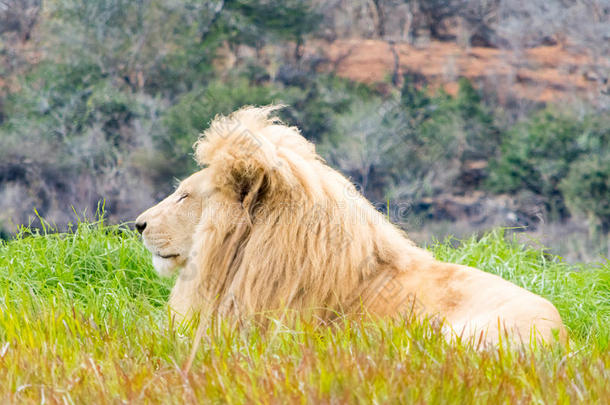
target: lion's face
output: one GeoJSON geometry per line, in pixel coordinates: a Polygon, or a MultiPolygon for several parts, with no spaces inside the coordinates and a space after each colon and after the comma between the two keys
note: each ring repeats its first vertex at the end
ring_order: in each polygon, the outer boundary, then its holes
{"type": "Polygon", "coordinates": [[[169,276],[177,270],[185,265],[191,250],[196,225],[199,223],[205,203],[213,191],[213,187],[207,176],[205,168],[182,181],[176,191],[159,203],[138,216],[135,223],[136,228],[142,235],[144,244],[153,256],[153,264],[157,272],[161,275],[169,276]]]}

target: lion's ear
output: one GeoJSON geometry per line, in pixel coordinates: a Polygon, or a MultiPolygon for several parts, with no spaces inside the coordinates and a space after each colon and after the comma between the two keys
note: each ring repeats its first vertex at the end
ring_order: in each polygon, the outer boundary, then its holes
{"type": "Polygon", "coordinates": [[[242,206],[249,214],[250,218],[254,218],[257,208],[263,205],[269,186],[269,178],[266,173],[260,173],[258,176],[242,183],[238,186],[237,193],[238,199],[242,206]]]}
{"type": "Polygon", "coordinates": [[[198,163],[211,169],[217,187],[235,195],[235,199],[244,204],[254,204],[261,200],[266,192],[279,192],[290,188],[298,183],[287,160],[290,155],[292,162],[303,161],[302,153],[315,156],[313,146],[306,141],[295,128],[288,127],[280,124],[278,118],[269,115],[279,106],[270,106],[261,108],[247,107],[243,108],[226,117],[220,116],[215,118],[210,125],[195,144],[195,157],[198,163]]]}
{"type": "Polygon", "coordinates": [[[234,193],[236,200],[244,206],[249,208],[260,202],[266,193],[269,183],[268,175],[262,170],[243,170],[243,168],[236,167],[232,167],[226,179],[226,185],[232,193],[234,193]]]}

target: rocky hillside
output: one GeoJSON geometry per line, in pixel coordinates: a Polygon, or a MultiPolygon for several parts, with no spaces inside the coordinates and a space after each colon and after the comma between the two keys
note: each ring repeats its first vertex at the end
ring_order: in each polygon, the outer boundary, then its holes
{"type": "Polygon", "coordinates": [[[406,43],[370,39],[354,38],[327,43],[312,41],[307,48],[314,54],[321,54],[328,58],[325,68],[347,78],[371,84],[383,83],[396,78],[399,84],[404,73],[416,73],[434,88],[441,87],[451,94],[457,93],[457,79],[462,76],[467,78],[484,90],[495,92],[503,102],[513,99],[525,99],[540,102],[553,102],[586,99],[598,103],[601,95],[609,95],[608,78],[599,73],[610,70],[610,57],[596,60],[585,52],[560,45],[543,45],[523,50],[519,52],[489,47],[460,47],[454,42],[433,41],[417,46],[406,43]]]}

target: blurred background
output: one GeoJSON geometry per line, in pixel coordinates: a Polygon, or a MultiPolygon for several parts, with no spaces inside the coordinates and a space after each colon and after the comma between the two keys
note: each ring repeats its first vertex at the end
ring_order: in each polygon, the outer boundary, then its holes
{"type": "Polygon", "coordinates": [[[102,200],[110,223],[128,221],[173,190],[178,180],[196,170],[191,146],[216,113],[228,113],[245,104],[285,103],[289,106],[280,114],[285,121],[299,127],[331,165],[347,175],[366,197],[421,244],[450,234],[462,237],[507,225],[525,242],[544,245],[571,261],[597,261],[610,253],[610,0],[235,0],[219,1],[169,0],[0,0],[0,236],[7,239],[23,224],[40,225],[38,215],[64,230],[80,217],[93,217],[102,200]]]}

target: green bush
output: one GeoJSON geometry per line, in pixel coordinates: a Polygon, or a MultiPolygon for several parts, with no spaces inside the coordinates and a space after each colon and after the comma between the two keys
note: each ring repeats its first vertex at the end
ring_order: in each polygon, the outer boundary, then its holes
{"type": "Polygon", "coordinates": [[[569,207],[575,211],[585,214],[589,220],[592,227],[598,226],[604,232],[610,231],[610,154],[608,150],[604,150],[602,153],[595,155],[585,157],[571,165],[569,173],[560,183],[560,188],[566,200],[569,207]]]}
{"type": "Polygon", "coordinates": [[[560,188],[560,184],[570,171],[572,165],[580,159],[586,159],[587,154],[607,146],[610,139],[610,128],[604,120],[593,115],[580,116],[548,108],[539,112],[529,120],[517,125],[507,133],[501,148],[501,155],[492,161],[490,167],[490,177],[487,185],[492,191],[512,193],[522,191],[528,191],[542,197],[548,211],[560,218],[566,217],[569,213],[565,204],[565,200],[560,188]]]}
{"type": "Polygon", "coordinates": [[[265,85],[257,86],[250,83],[245,78],[237,78],[226,82],[216,81],[203,88],[199,88],[184,94],[178,99],[177,103],[166,111],[162,119],[163,126],[162,130],[156,137],[156,145],[168,162],[173,162],[168,166],[173,168],[166,174],[170,177],[182,177],[191,172],[197,167],[192,159],[185,159],[185,156],[192,154],[192,147],[198,136],[209,124],[212,119],[218,114],[228,114],[244,105],[265,105],[274,101],[278,91],[271,86],[265,85]]]}
{"type": "Polygon", "coordinates": [[[314,75],[301,72],[302,76],[298,82],[286,84],[281,90],[281,96],[280,100],[290,107],[282,111],[281,116],[287,122],[298,127],[306,138],[316,142],[323,142],[330,138],[339,143],[340,139],[348,134],[339,132],[337,128],[337,121],[340,115],[349,112],[355,102],[366,100],[375,97],[375,91],[368,86],[332,75],[314,75]]]}
{"type": "Polygon", "coordinates": [[[331,136],[325,137],[319,145],[319,150],[329,161],[332,165],[338,168],[351,178],[358,186],[362,193],[375,201],[382,201],[386,198],[383,194],[392,180],[393,172],[400,171],[403,161],[394,155],[395,150],[402,147],[401,140],[394,134],[400,126],[400,121],[396,120],[389,111],[385,111],[384,100],[377,97],[364,101],[358,101],[351,104],[349,110],[336,116],[334,120],[334,131],[331,136]]]}
{"type": "MultiPolygon", "coordinates": [[[[428,89],[416,86],[414,77],[407,75],[399,96],[392,94],[384,96],[371,92],[361,95],[358,89],[352,89],[353,98],[346,97],[344,108],[326,113],[326,122],[333,124],[323,134],[320,150],[334,166],[339,168],[358,184],[366,195],[376,201],[386,201],[388,197],[411,200],[453,188],[460,178],[463,163],[469,160],[486,158],[498,149],[500,131],[496,128],[494,115],[484,103],[478,93],[466,79],[461,80],[458,94],[454,97],[442,91],[430,96],[428,89]]],[[[310,101],[311,106],[323,104],[310,101]]]]}
{"type": "Polygon", "coordinates": [[[109,210],[123,220],[131,218],[139,208],[132,201],[151,201],[145,182],[135,182],[139,168],[134,169],[134,154],[151,144],[150,130],[160,110],[160,102],[144,94],[132,92],[118,85],[95,66],[84,63],[75,65],[43,62],[21,77],[20,91],[9,95],[5,108],[8,118],[0,127],[0,186],[10,187],[16,195],[0,195],[0,204],[12,205],[14,200],[23,202],[13,218],[16,224],[28,223],[36,208],[40,214],[47,216],[64,225],[72,206],[79,212],[94,210],[98,200],[107,199],[109,210]],[[121,197],[122,189],[131,188],[129,198],[121,197]]]}
{"type": "Polygon", "coordinates": [[[484,103],[479,93],[473,86],[471,82],[465,78],[460,78],[457,96],[452,97],[443,92],[439,93],[432,101],[436,106],[422,129],[422,136],[429,138],[444,136],[438,140],[443,143],[442,147],[447,149],[450,154],[447,158],[453,158],[463,162],[468,160],[487,159],[495,154],[500,144],[500,131],[495,124],[495,118],[493,113],[484,103]]]}
{"type": "Polygon", "coordinates": [[[389,113],[389,118],[400,122],[394,134],[400,141],[390,152],[386,158],[396,162],[392,171],[394,187],[390,187],[393,194],[412,199],[447,191],[457,187],[463,189],[462,179],[464,164],[469,161],[478,159],[485,160],[494,155],[499,147],[501,132],[495,124],[495,116],[468,80],[460,78],[458,95],[452,96],[441,90],[432,96],[426,87],[418,88],[415,77],[406,74],[401,94],[399,111],[389,113]]]}
{"type": "Polygon", "coordinates": [[[212,27],[214,16],[213,9],[193,0],[170,2],[155,0],[144,0],[136,2],[124,0],[107,0],[76,2],[68,0],[55,0],[47,2],[48,15],[41,27],[48,36],[44,44],[53,50],[48,59],[73,65],[92,64],[122,87],[127,87],[135,91],[144,90],[153,94],[161,93],[168,95],[190,88],[194,84],[210,77],[212,73],[211,64],[215,51],[222,41],[222,36],[212,27]]]}

